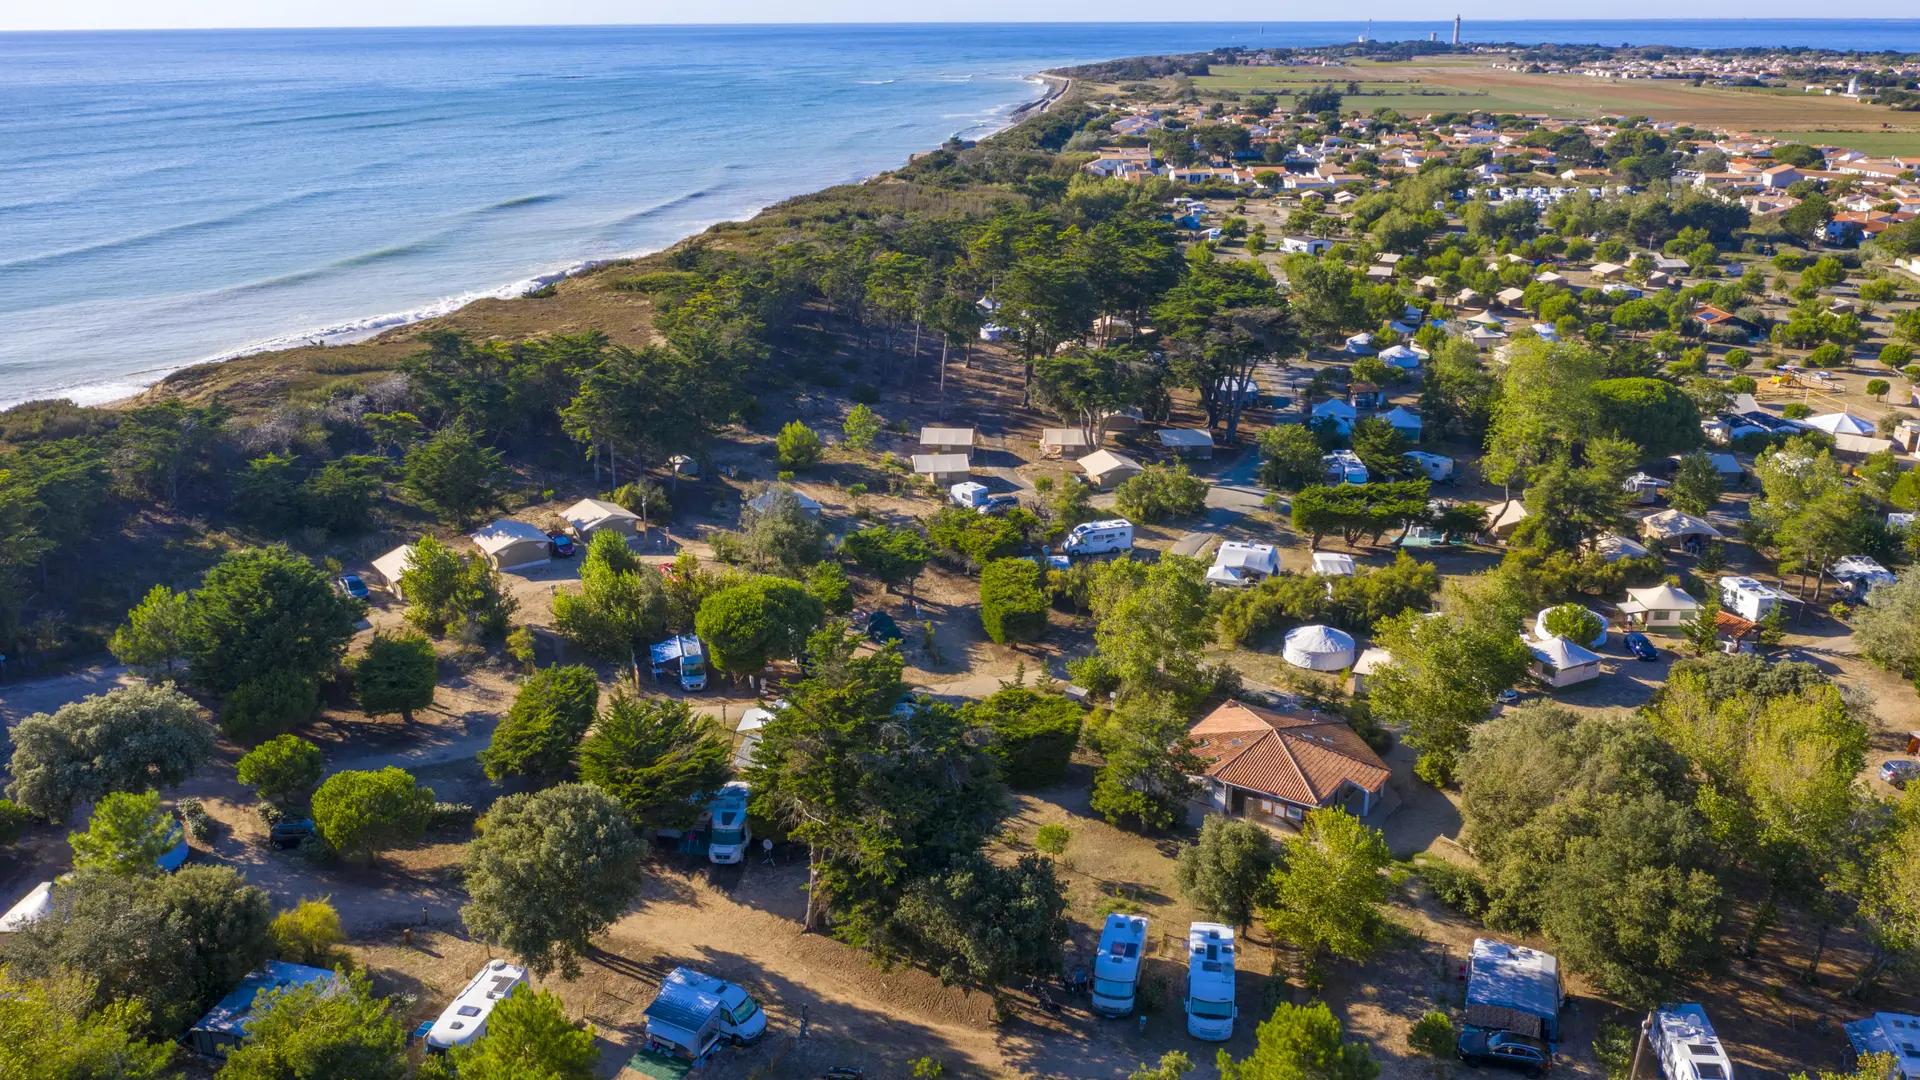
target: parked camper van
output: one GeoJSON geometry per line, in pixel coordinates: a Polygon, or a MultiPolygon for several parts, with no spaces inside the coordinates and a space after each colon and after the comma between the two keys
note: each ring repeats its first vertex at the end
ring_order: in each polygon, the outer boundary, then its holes
{"type": "Polygon", "coordinates": [[[1063,547],[1068,555],[1090,556],[1131,550],[1133,546],[1133,524],[1124,518],[1084,523],[1076,526],[1067,535],[1063,547]]]}
{"type": "Polygon", "coordinates": [[[676,675],[683,691],[703,691],[707,684],[707,669],[704,645],[696,635],[674,636],[650,647],[652,675],[657,680],[664,680],[669,674],[676,675]]]}
{"type": "Polygon", "coordinates": [[[1662,1004],[1649,1021],[1644,1022],[1650,1046],[1660,1063],[1662,1075],[1668,1080],[1733,1080],[1733,1067],[1702,1006],[1692,1003],[1662,1004]]]}
{"type": "Polygon", "coordinates": [[[742,861],[752,840],[752,834],[747,818],[747,807],[751,791],[745,782],[735,781],[724,785],[709,806],[711,825],[708,854],[710,861],[715,864],[736,864],[742,861]]]}
{"type": "Polygon", "coordinates": [[[429,1029],[426,1039],[429,1051],[446,1051],[468,1044],[485,1033],[488,1017],[497,1003],[528,980],[528,969],[497,959],[489,962],[462,990],[429,1029]]]}
{"type": "Polygon", "coordinates": [[[1225,1041],[1231,1037],[1237,1010],[1235,1004],[1235,931],[1230,927],[1216,923],[1196,922],[1191,924],[1189,932],[1189,970],[1185,1004],[1188,1032],[1193,1037],[1209,1041],[1225,1041]]]}
{"type": "Polygon", "coordinates": [[[1111,1017],[1124,1017],[1134,1010],[1142,947],[1146,940],[1148,921],[1144,916],[1113,913],[1108,915],[1099,943],[1098,953],[1093,963],[1091,1004],[1094,1012],[1111,1017]]]}
{"type": "Polygon", "coordinates": [[[744,1046],[759,1039],[767,1030],[767,1017],[755,1000],[742,988],[713,976],[682,967],[669,972],[666,981],[687,986],[718,999],[721,1007],[720,1032],[738,1046],[744,1046]]]}

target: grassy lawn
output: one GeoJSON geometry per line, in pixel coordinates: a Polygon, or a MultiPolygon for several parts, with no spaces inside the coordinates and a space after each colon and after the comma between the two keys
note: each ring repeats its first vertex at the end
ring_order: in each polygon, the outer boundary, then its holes
{"type": "Polygon", "coordinates": [[[1829,144],[1857,150],[1874,155],[1920,156],[1920,131],[1850,131],[1780,130],[1759,132],[1763,135],[1812,144],[1829,144]]]}

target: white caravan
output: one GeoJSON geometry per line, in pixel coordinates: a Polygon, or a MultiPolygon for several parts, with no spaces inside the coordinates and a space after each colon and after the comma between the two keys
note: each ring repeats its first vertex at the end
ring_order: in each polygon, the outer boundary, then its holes
{"type": "Polygon", "coordinates": [[[1144,916],[1113,913],[1107,917],[1093,965],[1091,1003],[1094,1011],[1105,1016],[1120,1017],[1130,1014],[1134,1009],[1142,949],[1146,940],[1148,921],[1144,916]]]}
{"type": "Polygon", "coordinates": [[[1133,546],[1133,524],[1124,518],[1084,523],[1076,526],[1068,533],[1063,545],[1064,551],[1069,555],[1096,555],[1131,550],[1133,546]]]}
{"type": "Polygon", "coordinates": [[[1237,1012],[1235,1004],[1235,930],[1218,923],[1196,922],[1189,926],[1189,970],[1185,1003],[1188,1033],[1195,1038],[1210,1041],[1225,1041],[1231,1037],[1237,1012]]]}
{"type": "Polygon", "coordinates": [[[497,959],[490,961],[462,990],[433,1024],[425,1038],[429,1051],[445,1051],[467,1045],[485,1033],[488,1018],[495,1005],[529,980],[526,968],[497,959]]]}

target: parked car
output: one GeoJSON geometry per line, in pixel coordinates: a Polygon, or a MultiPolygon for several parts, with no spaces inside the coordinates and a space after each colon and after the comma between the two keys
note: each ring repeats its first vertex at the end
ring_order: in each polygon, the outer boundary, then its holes
{"type": "Polygon", "coordinates": [[[369,589],[361,578],[353,574],[343,574],[337,580],[336,584],[339,591],[350,598],[363,601],[369,598],[369,589]]]}
{"type": "Polygon", "coordinates": [[[977,507],[977,512],[984,514],[992,514],[1018,507],[1019,503],[1018,496],[1011,494],[990,495],[983,504],[977,507]]]}
{"type": "Polygon", "coordinates": [[[1634,632],[1626,635],[1623,640],[1628,651],[1640,661],[1650,662],[1658,659],[1656,651],[1650,640],[1645,634],[1634,632]]]}
{"type": "Polygon", "coordinates": [[[576,544],[571,536],[562,532],[549,533],[549,543],[550,553],[553,557],[564,558],[573,557],[576,553],[576,544]]]}
{"type": "Polygon", "coordinates": [[[306,837],[316,835],[317,831],[314,823],[310,818],[291,821],[283,821],[270,827],[269,832],[269,844],[276,849],[288,849],[297,848],[306,837]]]}
{"type": "Polygon", "coordinates": [[[1910,759],[1895,758],[1884,762],[1879,769],[1880,778],[1885,782],[1896,787],[1904,787],[1907,782],[1920,775],[1920,762],[1910,759]]]}
{"type": "Polygon", "coordinates": [[[1541,1040],[1507,1031],[1495,1031],[1469,1027],[1463,1029],[1456,1045],[1456,1055],[1468,1068],[1493,1067],[1517,1071],[1530,1078],[1542,1077],[1551,1069],[1552,1053],[1547,1044],[1541,1040]]]}
{"type": "Polygon", "coordinates": [[[1500,692],[1498,696],[1499,701],[1504,704],[1510,704],[1518,701],[1521,696],[1521,692],[1517,689],[1511,687],[1500,692]]]}

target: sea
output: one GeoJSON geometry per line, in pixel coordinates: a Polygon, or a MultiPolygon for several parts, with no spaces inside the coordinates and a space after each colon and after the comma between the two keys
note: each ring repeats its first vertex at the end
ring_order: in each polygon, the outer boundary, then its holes
{"type": "MultiPolygon", "coordinates": [[[[873,175],[953,136],[975,139],[1007,125],[1014,109],[1044,92],[1033,72],[1063,64],[1224,46],[1291,46],[1451,35],[1451,18],[1429,22],[578,27],[0,33],[0,407],[55,396],[90,405],[128,396],[182,366],[303,343],[352,341],[489,296],[509,297],[595,261],[645,253],[796,194],[873,175]]],[[[1465,41],[1920,49],[1920,20],[1816,20],[1466,22],[1465,41]]]]}

